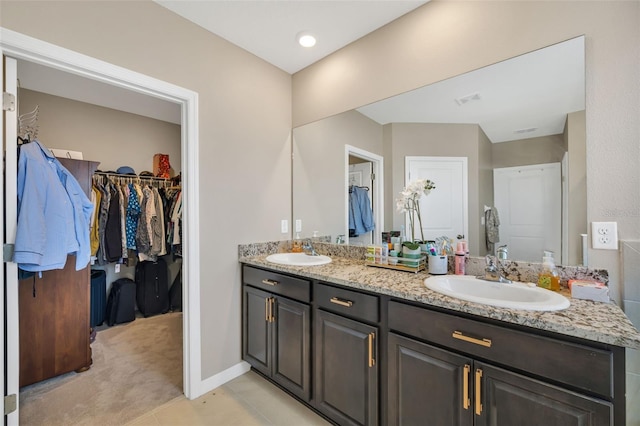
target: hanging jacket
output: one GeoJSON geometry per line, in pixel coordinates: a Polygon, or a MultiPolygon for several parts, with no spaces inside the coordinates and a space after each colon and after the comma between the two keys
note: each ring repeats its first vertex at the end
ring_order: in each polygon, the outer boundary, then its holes
{"type": "Polygon", "coordinates": [[[76,271],[86,267],[90,259],[90,249],[89,226],[93,209],[93,205],[73,175],[38,141],[21,145],[18,163],[17,189],[18,193],[18,216],[14,260],[23,271],[36,272],[64,268],[68,254],[74,254],[76,258],[76,271]]]}

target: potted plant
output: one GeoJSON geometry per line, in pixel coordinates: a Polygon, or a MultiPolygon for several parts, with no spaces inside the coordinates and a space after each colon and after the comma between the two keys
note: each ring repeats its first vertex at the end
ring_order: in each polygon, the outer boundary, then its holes
{"type": "MultiPolygon", "coordinates": [[[[423,244],[426,252],[426,243],[423,232],[422,221],[419,200],[424,195],[429,195],[432,189],[435,189],[435,183],[428,179],[419,179],[409,183],[400,193],[400,196],[397,200],[397,211],[408,213],[411,235],[411,239],[409,242],[418,245],[423,244]],[[416,240],[415,235],[415,230],[416,224],[420,231],[420,240],[416,240]]],[[[403,246],[403,253],[404,249],[407,245],[403,246]]]]}

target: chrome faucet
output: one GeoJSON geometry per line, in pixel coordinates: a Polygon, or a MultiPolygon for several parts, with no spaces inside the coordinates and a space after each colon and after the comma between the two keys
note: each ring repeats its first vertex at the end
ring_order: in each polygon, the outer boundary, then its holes
{"type": "Polygon", "coordinates": [[[306,239],[303,245],[302,246],[303,251],[308,255],[313,256],[318,256],[318,254],[313,247],[311,239],[306,239]]]}
{"type": "Polygon", "coordinates": [[[501,273],[500,268],[500,260],[491,255],[487,255],[485,258],[486,262],[485,274],[483,275],[477,276],[478,279],[482,279],[488,281],[504,283],[511,283],[512,281],[507,278],[501,273]]]}

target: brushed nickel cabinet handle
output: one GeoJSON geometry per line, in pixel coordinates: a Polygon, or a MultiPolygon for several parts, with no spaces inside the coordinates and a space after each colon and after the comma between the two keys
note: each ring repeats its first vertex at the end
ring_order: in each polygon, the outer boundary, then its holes
{"type": "Polygon", "coordinates": [[[368,339],[369,358],[368,363],[369,367],[371,367],[375,366],[374,349],[374,345],[373,345],[375,337],[375,332],[374,334],[373,332],[369,334],[368,339]]]}
{"type": "Polygon", "coordinates": [[[463,379],[463,409],[468,410],[471,404],[469,396],[469,380],[470,370],[471,368],[469,364],[465,364],[464,366],[463,379]]]}
{"type": "Polygon", "coordinates": [[[458,331],[454,331],[452,335],[453,338],[461,340],[479,345],[486,347],[491,347],[492,343],[491,339],[482,338],[482,339],[475,338],[468,336],[464,335],[462,332],[458,331]]]}
{"type": "Polygon", "coordinates": [[[264,284],[272,286],[275,286],[279,284],[279,282],[274,280],[267,279],[263,279],[262,282],[264,284]]]}
{"type": "Polygon", "coordinates": [[[337,297],[332,297],[330,300],[330,302],[341,306],[350,307],[353,305],[353,302],[349,300],[344,300],[337,297]]]}
{"type": "Polygon", "coordinates": [[[476,369],[475,376],[475,415],[481,415],[482,411],[481,394],[481,389],[482,369],[476,369]]]}

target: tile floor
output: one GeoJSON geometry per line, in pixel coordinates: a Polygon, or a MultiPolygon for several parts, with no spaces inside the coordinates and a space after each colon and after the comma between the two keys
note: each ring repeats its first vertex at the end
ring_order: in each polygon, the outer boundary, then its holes
{"type": "MultiPolygon", "coordinates": [[[[192,426],[205,425],[209,426],[224,425],[252,426],[273,425],[286,426],[319,425],[331,425],[329,423],[289,395],[254,372],[251,371],[192,401],[181,396],[128,423],[126,426],[192,426]]],[[[640,411],[637,398],[640,393],[640,376],[627,372],[627,426],[640,426],[640,411]]]]}
{"type": "Polygon", "coordinates": [[[239,425],[243,426],[266,425],[296,426],[309,425],[329,425],[329,423],[296,400],[254,372],[251,371],[196,399],[191,401],[182,396],[163,405],[127,424],[127,426],[161,426],[165,425],[178,426],[182,425],[189,426],[205,425],[209,426],[222,425],[239,425]]]}

